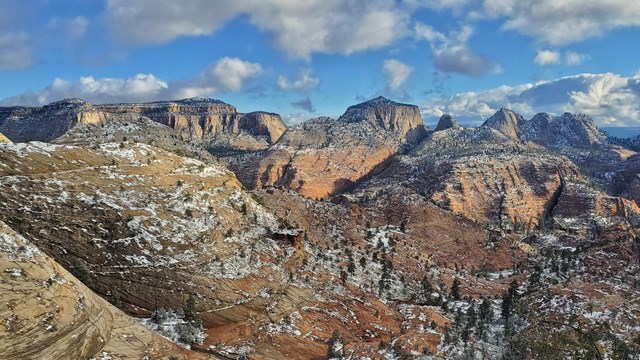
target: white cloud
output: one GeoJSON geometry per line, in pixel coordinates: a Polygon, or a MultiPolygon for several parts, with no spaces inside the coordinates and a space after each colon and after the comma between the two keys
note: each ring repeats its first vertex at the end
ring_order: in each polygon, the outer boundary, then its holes
{"type": "Polygon", "coordinates": [[[500,72],[501,68],[497,63],[483,55],[475,53],[469,46],[468,42],[473,33],[473,28],[469,26],[463,26],[458,32],[452,32],[447,35],[437,31],[428,25],[418,22],[415,27],[415,32],[418,38],[423,38],[430,42],[434,59],[434,64],[437,70],[447,73],[456,73],[475,77],[479,77],[490,72],[500,72]]]}
{"type": "Polygon", "coordinates": [[[286,1],[282,0],[248,0],[244,1],[218,0],[214,5],[208,0],[187,0],[177,3],[172,0],[107,0],[107,12],[111,27],[116,35],[121,41],[135,44],[164,43],[181,36],[192,36],[212,34],[227,22],[243,14],[247,15],[250,22],[259,28],[272,34],[276,45],[293,57],[308,59],[313,53],[344,54],[387,46],[404,33],[406,28],[407,14],[398,7],[394,0],[355,0],[351,1],[333,0],[286,1]]]}
{"type": "Polygon", "coordinates": [[[13,70],[29,68],[33,64],[32,51],[29,42],[30,38],[26,33],[18,32],[19,33],[4,32],[0,32],[0,70],[13,70]]]}
{"type": "Polygon", "coordinates": [[[61,79],[55,79],[51,85],[41,91],[25,93],[0,101],[1,105],[41,105],[67,98],[81,98],[93,103],[140,102],[185,98],[197,96],[210,96],[224,92],[240,90],[246,80],[263,72],[262,65],[233,58],[223,58],[208,67],[199,75],[191,79],[168,83],[151,74],[138,74],[130,78],[103,78],[97,79],[90,76],[82,77],[77,81],[68,81],[61,79]]]}
{"type": "Polygon", "coordinates": [[[553,45],[561,45],[580,41],[592,37],[599,36],[612,29],[633,26],[640,26],[640,2],[625,0],[484,0],[484,17],[500,18],[505,17],[506,21],[502,24],[504,29],[516,31],[536,38],[553,45]]]}
{"type": "Polygon", "coordinates": [[[158,79],[153,74],[138,74],[128,79],[114,78],[106,78],[96,79],[90,76],[80,78],[76,83],[57,78],[46,88],[39,92],[21,94],[1,101],[2,105],[41,105],[67,98],[81,98],[94,103],[127,102],[138,102],[155,100],[159,96],[168,88],[167,83],[158,79]]]}
{"type": "Polygon", "coordinates": [[[290,126],[299,124],[309,120],[309,116],[308,113],[304,112],[297,112],[299,113],[294,113],[285,115],[282,117],[284,122],[288,125],[290,126]]]}
{"type": "Polygon", "coordinates": [[[640,125],[640,73],[630,77],[609,73],[601,74],[581,74],[552,80],[515,86],[503,86],[479,92],[470,92],[457,94],[449,99],[433,99],[422,107],[423,114],[430,117],[437,117],[445,113],[478,120],[486,118],[502,107],[507,107],[521,113],[526,117],[531,117],[538,112],[562,113],[566,111],[584,113],[594,118],[599,125],[640,125]]]}
{"type": "Polygon", "coordinates": [[[580,54],[572,51],[568,51],[566,52],[565,53],[565,65],[576,66],[580,65],[591,58],[589,55],[580,54]]]}
{"type": "Polygon", "coordinates": [[[310,69],[303,69],[299,74],[298,78],[290,80],[282,75],[278,77],[276,85],[280,90],[291,91],[310,91],[317,87],[321,80],[313,75],[313,71],[310,69]]]}
{"type": "Polygon", "coordinates": [[[208,67],[196,77],[171,83],[167,92],[166,98],[174,99],[187,98],[199,96],[209,96],[228,91],[239,91],[247,80],[260,74],[263,72],[263,68],[260,64],[250,62],[235,58],[224,57],[208,67]]]}
{"type": "Polygon", "coordinates": [[[539,50],[534,60],[536,64],[541,65],[552,65],[559,64],[561,60],[561,56],[560,52],[556,51],[548,50],[539,50]]]}
{"type": "Polygon", "coordinates": [[[390,59],[384,61],[383,66],[383,71],[387,79],[387,88],[392,91],[398,90],[406,81],[412,72],[413,68],[396,59],[390,59]]]}
{"type": "Polygon", "coordinates": [[[221,0],[213,3],[209,0],[186,0],[178,2],[171,0],[107,0],[106,10],[111,29],[120,41],[131,44],[158,44],[167,42],[181,36],[194,36],[211,34],[225,23],[241,13],[242,9],[241,2],[221,0]]]}
{"type": "Polygon", "coordinates": [[[567,51],[563,53],[559,51],[553,50],[539,50],[534,60],[535,63],[542,66],[549,65],[554,65],[563,64],[569,66],[574,66],[581,65],[582,63],[590,58],[588,55],[580,54],[573,51],[567,51]]]}

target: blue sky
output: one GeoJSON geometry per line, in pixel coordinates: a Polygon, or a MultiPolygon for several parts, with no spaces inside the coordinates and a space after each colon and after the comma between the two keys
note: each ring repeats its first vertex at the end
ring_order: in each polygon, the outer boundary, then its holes
{"type": "Polygon", "coordinates": [[[264,110],[280,113],[290,124],[323,115],[338,116],[350,105],[379,95],[419,105],[428,124],[447,111],[467,122],[481,120],[505,105],[529,117],[538,112],[584,112],[594,117],[600,126],[640,125],[640,48],[636,45],[640,35],[640,2],[632,0],[240,0],[0,0],[0,105],[39,105],[69,97],[79,97],[95,103],[151,101],[203,96],[221,99],[243,111],[264,110]]]}

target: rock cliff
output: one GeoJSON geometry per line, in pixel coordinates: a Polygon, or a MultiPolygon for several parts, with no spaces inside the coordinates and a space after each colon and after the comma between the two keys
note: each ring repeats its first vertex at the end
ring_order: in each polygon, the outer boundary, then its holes
{"type": "Polygon", "coordinates": [[[380,97],[351,107],[338,119],[322,118],[315,119],[289,129],[275,145],[263,153],[226,159],[246,187],[257,188],[269,185],[284,186],[312,198],[322,198],[346,190],[363,177],[384,165],[385,161],[395,154],[418,143],[424,136],[425,128],[417,107],[398,103],[380,97]]]}
{"type": "Polygon", "coordinates": [[[278,140],[286,128],[279,115],[261,112],[245,114],[238,113],[235,107],[217,100],[202,98],[195,98],[178,101],[135,104],[92,105],[79,99],[68,99],[41,107],[22,107],[0,108],[0,131],[15,142],[34,141],[52,141],[62,136],[76,126],[87,125],[103,127],[113,122],[121,122],[123,118],[132,122],[147,118],[172,128],[186,141],[202,143],[206,148],[222,150],[245,150],[254,151],[264,149],[278,140]]]}
{"type": "Polygon", "coordinates": [[[535,115],[531,120],[526,121],[522,126],[521,132],[523,140],[533,142],[547,147],[556,148],[588,148],[592,146],[605,144],[607,140],[606,134],[597,129],[594,121],[588,116],[581,114],[574,114],[566,113],[558,117],[543,113],[535,115]]]}

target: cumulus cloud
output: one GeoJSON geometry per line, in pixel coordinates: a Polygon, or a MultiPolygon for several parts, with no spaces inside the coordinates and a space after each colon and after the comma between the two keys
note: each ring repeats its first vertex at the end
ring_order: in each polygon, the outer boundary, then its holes
{"type": "Polygon", "coordinates": [[[260,64],[248,62],[237,58],[228,58],[224,57],[206,68],[203,72],[191,79],[177,81],[169,83],[162,80],[151,74],[138,74],[130,78],[106,78],[82,77],[77,81],[68,81],[61,79],[55,79],[51,85],[41,91],[25,93],[0,101],[1,105],[41,105],[67,98],[81,98],[93,103],[136,102],[185,98],[199,96],[210,96],[224,92],[240,90],[246,80],[259,74],[264,70],[260,64]]]}
{"type": "Polygon", "coordinates": [[[560,52],[556,51],[548,50],[539,50],[534,60],[536,64],[541,65],[554,65],[560,63],[561,56],[560,52]]]}
{"type": "Polygon", "coordinates": [[[304,92],[313,90],[320,83],[320,79],[314,76],[313,75],[313,71],[310,69],[303,69],[300,73],[296,79],[289,79],[283,76],[279,76],[277,80],[276,85],[280,90],[289,91],[299,91],[304,92]]]}
{"type": "Polygon", "coordinates": [[[506,18],[502,28],[531,36],[553,45],[561,45],[579,41],[596,36],[599,36],[612,29],[633,26],[640,26],[640,2],[624,0],[483,0],[484,13],[486,17],[501,18],[506,18]]]}
{"type": "Polygon", "coordinates": [[[483,55],[475,53],[468,45],[468,41],[473,33],[473,29],[469,26],[464,26],[458,31],[449,33],[448,35],[437,31],[429,25],[418,22],[415,27],[415,32],[417,36],[430,42],[434,59],[434,64],[437,69],[446,73],[455,73],[475,77],[479,77],[490,72],[500,72],[501,68],[497,63],[483,55]]]}
{"type": "Polygon", "coordinates": [[[302,123],[308,120],[309,118],[307,113],[303,112],[297,112],[299,113],[288,114],[283,116],[283,121],[288,125],[294,125],[302,123]]]}
{"type": "Polygon", "coordinates": [[[581,65],[582,63],[590,58],[588,55],[580,54],[573,51],[567,51],[563,53],[559,51],[551,50],[539,50],[534,60],[535,63],[542,66],[549,65],[554,65],[563,64],[569,66],[574,66],[581,65]]]}
{"type": "Polygon", "coordinates": [[[154,100],[169,88],[167,83],[160,80],[151,74],[138,74],[130,78],[125,79],[117,78],[106,78],[96,79],[90,76],[81,78],[77,81],[73,82],[57,78],[46,88],[39,92],[26,93],[0,101],[2,105],[43,105],[66,98],[82,98],[93,103],[128,102],[137,102],[154,100]]]}
{"type": "Polygon", "coordinates": [[[445,113],[450,113],[461,117],[483,119],[493,114],[501,107],[507,107],[528,117],[532,117],[536,112],[548,112],[557,114],[565,112],[573,112],[584,113],[594,118],[599,125],[619,126],[632,125],[640,125],[640,73],[628,77],[611,73],[601,74],[581,74],[543,82],[523,84],[516,86],[503,86],[479,92],[469,92],[457,94],[449,99],[436,99],[428,102],[421,108],[426,117],[438,117],[445,113]]]}
{"type": "Polygon", "coordinates": [[[383,71],[387,79],[387,89],[393,91],[398,90],[406,81],[412,72],[413,68],[398,60],[394,59],[384,60],[383,67],[383,71]]]}
{"type": "Polygon", "coordinates": [[[16,33],[8,32],[0,32],[0,70],[13,70],[29,68],[33,64],[32,54],[32,50],[29,44],[30,37],[26,33],[20,32],[16,33]]]}
{"type": "Polygon", "coordinates": [[[310,99],[309,98],[305,98],[298,101],[291,103],[292,106],[299,108],[308,112],[311,113],[315,112],[315,109],[310,99]]]}
{"type": "Polygon", "coordinates": [[[111,27],[117,38],[124,42],[136,44],[157,44],[167,42],[181,36],[192,36],[212,34],[227,22],[241,15],[247,15],[250,22],[260,29],[272,34],[275,44],[292,57],[308,59],[312,53],[329,53],[349,54],[359,51],[384,47],[403,34],[408,15],[398,7],[394,0],[355,0],[351,1],[335,0],[284,1],[280,0],[249,0],[243,1],[221,0],[215,2],[214,7],[209,0],[188,0],[177,3],[172,0],[107,0],[107,14],[111,27]]]}

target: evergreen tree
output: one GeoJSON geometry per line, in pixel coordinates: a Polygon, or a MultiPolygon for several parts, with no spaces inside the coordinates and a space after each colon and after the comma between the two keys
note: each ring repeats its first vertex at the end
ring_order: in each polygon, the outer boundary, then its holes
{"type": "Polygon", "coordinates": [[[515,298],[517,295],[517,290],[518,286],[517,282],[513,279],[508,289],[504,293],[502,297],[502,302],[501,315],[503,319],[508,320],[512,312],[515,298]]]}
{"type": "Polygon", "coordinates": [[[193,294],[189,294],[189,296],[187,299],[183,308],[184,314],[184,319],[188,321],[195,320],[199,317],[198,316],[195,308],[196,304],[195,298],[193,294]]]}
{"type": "Polygon", "coordinates": [[[461,299],[460,292],[460,283],[458,279],[456,278],[454,278],[454,280],[451,286],[450,294],[453,299],[457,301],[461,299]]]}
{"type": "Polygon", "coordinates": [[[332,335],[328,342],[327,359],[342,359],[344,355],[344,349],[345,341],[336,329],[332,335]]]}

